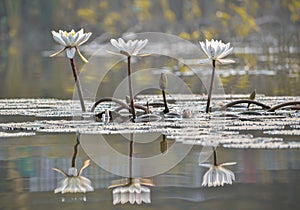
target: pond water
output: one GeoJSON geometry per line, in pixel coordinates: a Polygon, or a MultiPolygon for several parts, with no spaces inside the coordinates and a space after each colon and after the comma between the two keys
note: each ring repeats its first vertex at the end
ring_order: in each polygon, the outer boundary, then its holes
{"type": "MultiPolygon", "coordinates": [[[[299,133],[299,112],[291,110],[279,110],[269,114],[260,108],[253,106],[249,115],[244,106],[238,106],[223,113],[214,112],[209,116],[200,112],[191,118],[166,120],[162,122],[128,123],[111,123],[107,125],[90,119],[73,121],[71,116],[79,111],[72,111],[74,106],[80,108],[79,103],[69,100],[41,99],[10,99],[0,101],[1,127],[0,155],[1,167],[1,209],[50,209],[54,208],[77,209],[87,208],[92,209],[161,209],[196,209],[200,208],[211,209],[280,209],[284,208],[295,209],[300,208],[296,198],[300,190],[298,183],[300,178],[299,133]],[[166,163],[154,161],[139,166],[137,161],[133,161],[133,177],[145,177],[150,184],[150,202],[141,205],[121,204],[114,205],[113,189],[107,189],[116,181],[128,176],[130,165],[126,158],[116,160],[109,147],[128,157],[130,153],[130,138],[126,137],[127,129],[134,131],[134,154],[139,158],[146,158],[156,156],[174,154],[173,147],[179,144],[179,149],[174,155],[184,158],[173,166],[164,168],[160,174],[155,170],[166,163]],[[203,187],[202,181],[207,169],[199,166],[199,162],[212,162],[211,153],[206,157],[206,141],[214,141],[216,138],[222,146],[217,148],[218,163],[237,161],[236,165],[227,167],[235,174],[236,179],[233,184],[216,187],[203,187]],[[92,159],[90,166],[85,169],[81,175],[90,179],[94,192],[55,194],[54,190],[59,186],[59,181],[65,177],[52,169],[57,168],[66,171],[70,169],[74,156],[78,170],[86,159],[92,159]],[[76,131],[80,131],[80,145],[76,146],[77,138],[76,131]],[[161,141],[166,141],[168,146],[162,147],[161,141]],[[181,154],[189,145],[187,154],[181,154]],[[97,136],[104,134],[104,141],[97,136]],[[212,125],[205,125],[208,121],[212,125]],[[165,134],[166,140],[161,134],[165,134]],[[154,130],[160,133],[155,134],[154,130]],[[75,157],[75,147],[77,152],[75,157]]],[[[189,103],[189,107],[201,110],[205,103],[204,97],[200,95],[173,95],[177,102],[169,105],[172,110],[178,110],[189,103]]],[[[261,95],[256,99],[271,106],[287,101],[296,101],[298,97],[268,97],[261,95]]],[[[246,98],[247,95],[215,96],[225,102],[246,98]]],[[[142,101],[146,98],[151,98],[155,101],[162,99],[154,95],[139,96],[138,100],[142,101]]],[[[111,103],[105,103],[95,110],[99,111],[111,103]]],[[[87,103],[88,107],[93,103],[87,103]]]]}
{"type": "MultiPolygon", "coordinates": [[[[198,157],[201,150],[201,146],[195,146],[180,164],[165,173],[152,178],[155,186],[151,188],[151,204],[145,204],[141,206],[128,204],[113,206],[112,201],[112,190],[107,189],[112,180],[121,178],[108,172],[93,164],[82,174],[90,178],[96,191],[84,194],[57,194],[53,193],[61,176],[52,170],[53,166],[67,170],[70,166],[72,153],[76,135],[72,134],[42,134],[30,137],[2,139],[0,155],[1,159],[1,209],[51,209],[55,208],[78,209],[86,208],[91,209],[156,209],[160,208],[169,209],[196,209],[200,208],[211,209],[255,209],[299,209],[298,196],[300,189],[298,184],[300,175],[300,167],[299,150],[288,149],[284,150],[242,149],[220,149],[218,154],[223,161],[237,161],[237,165],[232,168],[236,176],[236,182],[231,186],[212,188],[201,187],[201,182],[204,171],[197,163],[198,157]],[[82,201],[84,196],[87,201],[82,201]]],[[[78,166],[87,158],[80,148],[78,158],[78,166]]]]}

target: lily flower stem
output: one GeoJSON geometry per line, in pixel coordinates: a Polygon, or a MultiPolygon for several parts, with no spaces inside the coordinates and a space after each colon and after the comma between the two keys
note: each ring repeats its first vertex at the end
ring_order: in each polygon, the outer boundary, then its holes
{"type": "Polygon", "coordinates": [[[74,167],[75,169],[76,165],[76,159],[78,151],[78,147],[80,143],[79,138],[79,134],[78,136],[77,134],[76,143],[74,146],[74,151],[72,159],[72,167],[74,167]]]}
{"type": "Polygon", "coordinates": [[[82,90],[80,82],[78,78],[78,74],[77,72],[75,63],[73,58],[71,58],[70,61],[71,65],[74,78],[78,93],[81,106],[83,112],[86,112],[86,110],[83,98],[82,90]]]}
{"type": "Polygon", "coordinates": [[[165,109],[163,112],[166,114],[167,113],[169,113],[169,109],[167,104],[166,95],[164,90],[162,90],[163,99],[164,103],[165,109]]]}
{"type": "Polygon", "coordinates": [[[212,69],[212,73],[210,86],[208,94],[207,104],[206,109],[206,113],[209,113],[210,111],[210,103],[212,94],[212,90],[214,82],[215,72],[215,65],[216,61],[214,60],[212,60],[212,67],[213,65],[212,69]]]}
{"type": "Polygon", "coordinates": [[[217,148],[213,147],[213,151],[214,163],[215,167],[217,164],[217,158],[216,149],[217,148]]]}
{"type": "Polygon", "coordinates": [[[134,103],[133,90],[132,86],[131,73],[131,56],[128,56],[127,59],[128,63],[127,61],[128,65],[128,80],[129,86],[130,102],[131,110],[133,121],[134,123],[136,116],[134,103]]]}

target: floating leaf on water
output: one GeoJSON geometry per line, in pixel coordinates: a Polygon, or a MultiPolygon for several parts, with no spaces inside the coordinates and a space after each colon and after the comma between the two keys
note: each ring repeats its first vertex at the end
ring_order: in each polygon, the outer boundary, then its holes
{"type": "MultiPolygon", "coordinates": [[[[27,116],[48,117],[73,117],[76,112],[80,113],[80,105],[79,101],[70,100],[48,99],[44,99],[0,99],[0,115],[23,115],[27,116]]],[[[92,106],[92,102],[86,100],[86,104],[88,108],[92,106]]]]}
{"type": "MultiPolygon", "coordinates": [[[[170,118],[171,121],[161,119],[160,121],[141,121],[137,123],[126,122],[122,123],[113,122],[105,125],[101,122],[95,122],[92,116],[106,109],[114,110],[118,105],[110,103],[104,103],[96,107],[95,112],[91,112],[86,114],[82,114],[79,101],[50,99],[0,99],[0,115],[6,115],[7,119],[3,120],[11,119],[11,116],[33,116],[25,119],[40,119],[33,121],[0,123],[0,129],[12,131],[30,131],[26,133],[35,133],[39,132],[52,133],[66,133],[75,132],[95,134],[115,134],[138,133],[151,133],[156,132],[165,134],[167,138],[171,138],[175,141],[180,141],[185,144],[211,145],[216,143],[233,148],[297,148],[299,144],[290,142],[284,142],[279,138],[259,137],[254,137],[250,134],[254,131],[263,131],[263,136],[270,135],[300,135],[299,130],[299,119],[300,113],[296,111],[279,110],[275,112],[267,112],[261,108],[251,107],[249,111],[255,112],[255,115],[243,114],[238,112],[247,112],[245,107],[235,108],[221,112],[215,111],[208,115],[202,112],[203,107],[205,107],[207,96],[203,95],[173,94],[168,97],[174,102],[169,104],[171,111],[181,113],[186,109],[191,110],[193,114],[188,118],[170,118]],[[75,116],[83,117],[87,120],[70,120],[75,116]],[[50,118],[59,119],[54,120],[50,118]]],[[[276,105],[286,101],[299,100],[299,97],[269,97],[261,95],[257,95],[256,99],[261,102],[270,106],[276,105]]],[[[162,103],[161,95],[137,95],[137,104],[143,104],[148,101],[155,103],[162,103]]],[[[214,101],[220,101],[226,103],[239,99],[248,98],[248,95],[216,95],[214,101]]],[[[152,113],[160,113],[163,107],[151,107],[152,113]]],[[[122,116],[128,116],[128,110],[122,110],[118,113],[122,116]]],[[[86,105],[88,110],[94,103],[87,101],[86,105]]]]}
{"type": "Polygon", "coordinates": [[[228,131],[233,130],[233,131],[236,130],[244,131],[255,130],[265,130],[280,129],[284,129],[284,126],[268,125],[260,126],[262,125],[243,125],[239,126],[227,126],[223,129],[226,130],[230,130],[228,131]]]}
{"type": "Polygon", "coordinates": [[[300,135],[300,130],[272,130],[270,131],[266,131],[262,132],[265,134],[274,135],[300,135]]]}
{"type": "Polygon", "coordinates": [[[290,125],[290,127],[296,129],[300,129],[300,125],[290,125]]]}
{"type": "Polygon", "coordinates": [[[33,132],[20,132],[12,133],[4,132],[0,132],[0,138],[4,138],[17,137],[33,136],[37,134],[33,132]]]}
{"type": "Polygon", "coordinates": [[[296,148],[300,148],[300,143],[298,142],[270,142],[264,143],[260,142],[262,143],[252,143],[234,144],[227,144],[223,145],[223,147],[228,148],[250,149],[287,149],[296,148]]]}
{"type": "Polygon", "coordinates": [[[135,121],[136,122],[157,122],[157,121],[161,120],[162,117],[158,115],[152,114],[145,114],[143,115],[142,115],[136,118],[135,121]]]}

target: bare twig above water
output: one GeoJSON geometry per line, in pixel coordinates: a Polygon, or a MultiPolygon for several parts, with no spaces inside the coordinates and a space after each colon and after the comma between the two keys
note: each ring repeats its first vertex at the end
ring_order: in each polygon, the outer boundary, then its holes
{"type": "Polygon", "coordinates": [[[254,104],[258,106],[260,106],[265,109],[270,109],[271,107],[260,102],[247,99],[241,99],[243,100],[239,100],[231,102],[225,105],[219,109],[217,110],[222,111],[223,111],[230,107],[234,106],[234,105],[246,103],[249,104],[254,104]]]}
{"type": "Polygon", "coordinates": [[[268,112],[272,112],[278,109],[288,106],[296,105],[300,105],[300,101],[290,101],[292,102],[287,102],[276,105],[272,107],[268,110],[268,112]]]}

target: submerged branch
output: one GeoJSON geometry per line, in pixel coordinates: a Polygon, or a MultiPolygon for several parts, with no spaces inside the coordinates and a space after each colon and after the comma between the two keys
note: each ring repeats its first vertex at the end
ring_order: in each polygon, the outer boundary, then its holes
{"type": "Polygon", "coordinates": [[[249,104],[254,104],[258,106],[260,106],[265,109],[270,109],[270,106],[264,104],[259,102],[247,99],[242,99],[244,100],[239,100],[231,102],[225,105],[219,109],[217,110],[222,111],[223,111],[230,107],[234,106],[234,105],[246,103],[249,104]]]}
{"type": "MultiPolygon", "coordinates": [[[[147,107],[137,104],[134,104],[134,107],[138,109],[140,109],[146,112],[147,112],[147,107]]],[[[117,108],[113,111],[118,112],[123,109],[127,109],[130,113],[130,108],[128,109],[127,107],[121,106],[117,108]]]]}
{"type": "MultiPolygon", "coordinates": [[[[129,105],[122,101],[118,99],[111,97],[106,97],[102,98],[96,102],[95,103],[92,107],[91,110],[91,112],[94,112],[95,108],[101,103],[106,102],[114,102],[120,105],[120,107],[116,108],[115,111],[117,112],[123,109],[125,109],[129,111],[130,113],[131,111],[131,107],[130,109],[129,105]]],[[[146,112],[147,110],[148,109],[144,106],[138,104],[134,104],[135,108],[140,109],[146,112]]]]}
{"type": "Polygon", "coordinates": [[[95,108],[101,103],[106,102],[114,102],[120,105],[125,109],[128,109],[126,110],[130,111],[130,107],[127,104],[120,100],[112,97],[105,97],[103,98],[102,98],[96,102],[95,103],[92,107],[91,110],[91,112],[94,112],[95,108]]]}
{"type": "Polygon", "coordinates": [[[272,112],[283,107],[294,105],[300,105],[300,101],[290,101],[292,102],[287,102],[276,105],[272,107],[268,110],[268,112],[272,112]]]}

